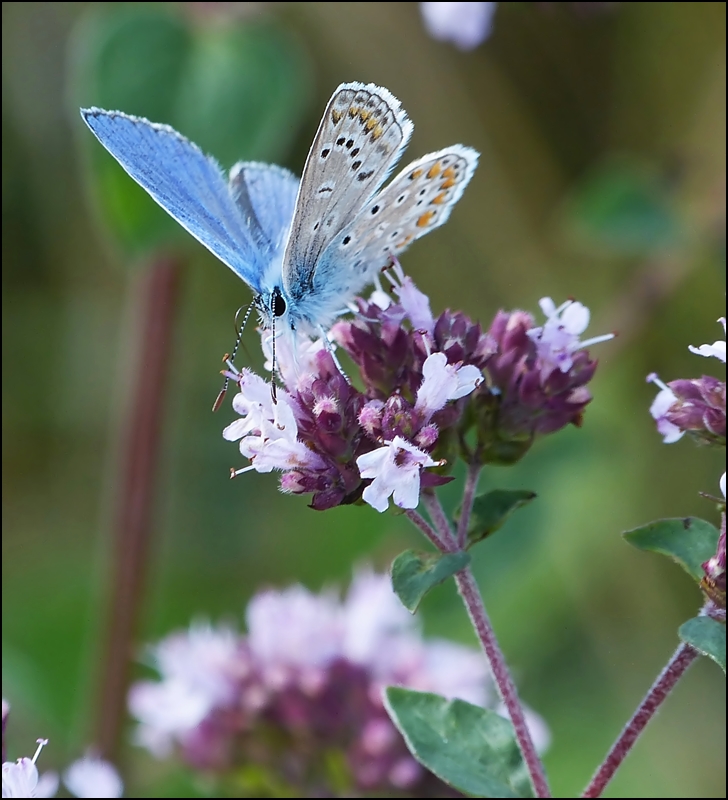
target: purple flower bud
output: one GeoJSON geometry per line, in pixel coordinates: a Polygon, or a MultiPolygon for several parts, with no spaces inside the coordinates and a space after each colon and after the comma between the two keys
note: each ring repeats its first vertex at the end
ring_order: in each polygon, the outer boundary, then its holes
{"type": "Polygon", "coordinates": [[[726,472],[720,478],[720,485],[723,496],[723,508],[721,518],[721,527],[716,554],[707,561],[702,564],[704,575],[701,581],[701,587],[703,591],[716,607],[724,612],[726,608],[726,513],[725,509],[726,489],[726,472]]]}
{"type": "Polygon", "coordinates": [[[703,443],[725,446],[726,442],[726,383],[710,376],[704,376],[699,379],[678,379],[667,384],[675,399],[665,413],[665,418],[683,432],[687,432],[703,443]]]}
{"type": "Polygon", "coordinates": [[[436,322],[433,336],[435,349],[445,354],[449,364],[473,365],[482,371],[488,360],[496,352],[496,342],[491,335],[483,334],[481,327],[478,323],[473,323],[465,314],[445,311],[440,316],[436,322]]]}
{"type": "Polygon", "coordinates": [[[726,607],[726,534],[725,513],[723,519],[716,555],[702,564],[705,575],[701,581],[701,587],[706,595],[714,603],[716,607],[725,611],[726,607]]]}
{"type": "Polygon", "coordinates": [[[546,325],[536,328],[533,316],[524,311],[498,312],[487,334],[495,347],[485,366],[486,384],[477,391],[475,397],[475,426],[478,438],[477,451],[465,454],[468,460],[478,460],[482,463],[512,463],[521,458],[530,447],[536,435],[552,433],[570,424],[580,425],[585,407],[592,399],[586,385],[594,375],[596,364],[583,348],[588,344],[604,340],[612,335],[581,342],[580,337],[588,321],[588,311],[584,306],[570,301],[557,308],[548,297],[540,303],[547,316],[546,325]]]}
{"type": "Polygon", "coordinates": [[[372,439],[377,440],[382,437],[382,418],[384,407],[384,402],[377,400],[373,400],[366,404],[362,409],[359,416],[359,423],[366,432],[372,439]]]}
{"type": "Polygon", "coordinates": [[[419,448],[427,451],[431,451],[437,441],[439,433],[437,426],[433,425],[426,425],[419,431],[415,437],[415,442],[419,448]]]}

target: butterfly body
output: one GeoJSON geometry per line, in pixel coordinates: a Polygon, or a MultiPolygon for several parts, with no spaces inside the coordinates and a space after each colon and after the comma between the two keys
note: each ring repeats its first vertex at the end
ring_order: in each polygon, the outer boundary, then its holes
{"type": "Polygon", "coordinates": [[[476,168],[478,153],[458,144],[416,160],[382,188],[408,143],[413,126],[398,100],[385,88],[356,82],[339,85],[328,103],[305,164],[301,180],[281,167],[251,162],[236,163],[227,180],[218,164],[173,128],[119,112],[92,108],[80,110],[83,118],[104,147],[165,210],[251,287],[264,327],[279,326],[314,334],[326,329],[378,272],[415,240],[445,222],[476,168]]]}

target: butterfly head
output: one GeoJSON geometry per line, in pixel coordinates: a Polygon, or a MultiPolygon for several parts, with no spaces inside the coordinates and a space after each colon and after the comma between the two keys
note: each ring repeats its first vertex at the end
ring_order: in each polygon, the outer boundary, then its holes
{"type": "Polygon", "coordinates": [[[265,291],[257,295],[254,300],[254,304],[258,312],[260,321],[261,327],[267,330],[283,330],[290,327],[292,331],[296,329],[290,310],[290,303],[287,299],[282,288],[276,285],[269,291],[265,291]]]}

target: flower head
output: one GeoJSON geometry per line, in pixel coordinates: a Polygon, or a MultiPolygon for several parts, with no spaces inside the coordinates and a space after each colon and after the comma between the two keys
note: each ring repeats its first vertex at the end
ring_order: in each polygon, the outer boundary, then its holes
{"type": "Polygon", "coordinates": [[[589,321],[589,311],[582,305],[569,300],[557,308],[550,298],[543,298],[540,304],[548,319],[543,326],[536,326],[532,315],[524,311],[498,312],[488,332],[489,339],[493,344],[493,353],[487,359],[485,369],[486,383],[477,392],[475,398],[476,428],[478,435],[478,444],[475,456],[488,462],[509,463],[519,459],[530,447],[536,435],[552,433],[569,424],[580,425],[585,408],[592,398],[586,386],[596,371],[596,361],[591,359],[585,347],[613,338],[613,334],[598,336],[586,341],[579,339],[589,321]]]}
{"type": "MultiPolygon", "coordinates": [[[[687,432],[700,443],[726,446],[726,382],[710,376],[705,376],[695,379],[678,379],[665,384],[653,373],[647,376],[647,380],[656,384],[661,389],[649,409],[666,444],[679,440],[687,432]]],[[[725,363],[726,358],[725,342],[718,341],[711,345],[702,345],[698,348],[690,346],[691,352],[707,357],[715,357],[725,363]]],[[[725,319],[721,317],[721,321],[725,330],[725,319]]]]}
{"type": "MultiPolygon", "coordinates": [[[[283,492],[312,495],[311,507],[318,510],[364,501],[380,511],[387,509],[389,496],[399,508],[416,508],[421,490],[452,480],[446,473],[459,453],[471,461],[505,463],[518,459],[529,447],[536,434],[552,432],[570,423],[579,424],[583,410],[591,398],[586,386],[596,367],[585,346],[611,338],[611,334],[581,341],[590,314],[584,306],[569,300],[558,308],[548,298],[541,301],[548,320],[539,328],[526,312],[498,313],[488,333],[462,313],[447,311],[434,318],[427,298],[402,271],[397,261],[385,275],[391,284],[391,295],[378,286],[369,301],[358,298],[355,318],[337,322],[330,331],[331,346],[294,336],[276,348],[275,368],[284,385],[273,396],[268,383],[248,370],[226,372],[240,387],[232,406],[241,416],[224,430],[225,439],[239,441],[240,451],[251,464],[232,473],[280,471],[283,492]],[[360,389],[343,374],[333,351],[334,345],[348,356],[359,371],[360,389]],[[479,446],[470,451],[465,444],[475,426],[479,446]]],[[[264,330],[264,348],[273,369],[272,339],[264,330]]]]}
{"type": "MultiPolygon", "coordinates": [[[[231,670],[227,660],[210,662],[206,685],[219,682],[224,689],[194,727],[171,733],[171,744],[189,765],[224,775],[251,764],[285,781],[304,797],[316,792],[356,795],[371,791],[385,796],[404,791],[416,797],[442,796],[448,789],[410,756],[403,740],[386,713],[381,698],[382,687],[394,683],[494,707],[497,703],[485,662],[475,650],[442,640],[424,640],[416,619],[408,613],[393,594],[388,576],[362,569],[355,577],[345,598],[330,590],[316,594],[300,586],[262,592],[250,601],[247,611],[248,634],[236,634],[233,659],[240,666],[231,670]],[[334,777],[326,771],[333,751],[343,755],[334,777]],[[228,694],[230,674],[236,674],[232,694],[228,694]]],[[[184,665],[158,664],[161,687],[186,671],[184,665]]],[[[176,653],[180,659],[197,647],[180,645],[178,633],[171,649],[161,642],[152,653],[176,653]]],[[[146,745],[155,738],[146,735],[139,740],[146,745]]],[[[142,727],[148,728],[151,714],[142,719],[142,727]]],[[[161,736],[170,736],[169,727],[162,728],[161,736]]],[[[194,627],[189,635],[197,638],[194,627]]]]}

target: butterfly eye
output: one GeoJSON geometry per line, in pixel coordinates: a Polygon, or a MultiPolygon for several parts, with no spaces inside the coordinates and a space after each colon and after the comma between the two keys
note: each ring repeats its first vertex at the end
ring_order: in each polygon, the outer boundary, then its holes
{"type": "Polygon", "coordinates": [[[273,298],[272,310],[275,317],[281,317],[285,314],[287,306],[284,298],[280,293],[276,292],[273,298]]]}

